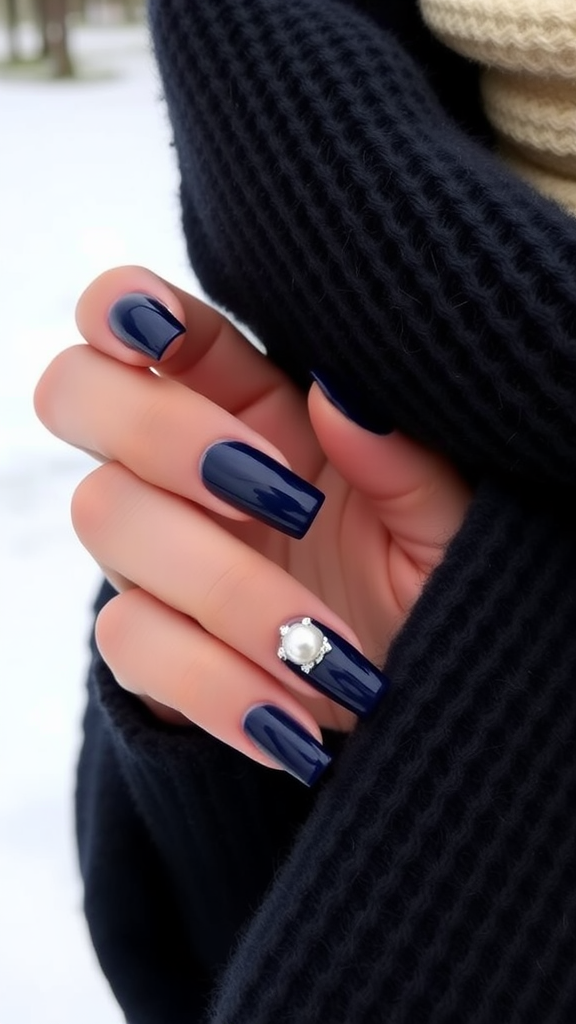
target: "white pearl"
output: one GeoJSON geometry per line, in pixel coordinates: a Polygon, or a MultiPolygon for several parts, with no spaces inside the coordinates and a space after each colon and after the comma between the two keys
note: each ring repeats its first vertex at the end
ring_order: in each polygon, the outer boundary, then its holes
{"type": "Polygon", "coordinates": [[[283,638],[283,645],[287,658],[295,664],[300,665],[312,662],[319,656],[323,643],[323,633],[313,625],[304,625],[299,623],[290,626],[283,638]]]}

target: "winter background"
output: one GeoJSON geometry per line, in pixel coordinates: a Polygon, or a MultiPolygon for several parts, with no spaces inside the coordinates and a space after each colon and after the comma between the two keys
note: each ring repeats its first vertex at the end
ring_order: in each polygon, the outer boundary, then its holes
{"type": "Polygon", "coordinates": [[[74,30],[72,48],[82,75],[72,82],[41,82],[29,77],[0,76],[0,280],[3,369],[0,379],[0,561],[2,576],[0,623],[1,707],[0,732],[0,1024],[117,1024],[123,1019],[97,966],[83,918],[73,836],[72,808],[74,769],[79,745],[90,604],[99,574],[76,539],[69,521],[69,498],[77,482],[94,463],[50,436],[34,418],[31,399],[35,383],[52,356],[77,340],[73,318],[76,299],[88,282],[105,268],[125,263],[145,264],[181,286],[195,290],[181,239],[177,200],[177,179],[166,114],[144,27],[99,25],[74,30]]]}

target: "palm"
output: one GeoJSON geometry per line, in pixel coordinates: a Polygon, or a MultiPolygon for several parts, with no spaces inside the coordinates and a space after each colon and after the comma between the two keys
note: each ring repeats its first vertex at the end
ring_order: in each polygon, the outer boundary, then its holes
{"type": "MultiPolygon", "coordinates": [[[[264,402],[258,400],[243,409],[238,417],[284,452],[294,470],[319,487],[326,496],[325,504],[307,535],[301,541],[287,538],[256,522],[240,523],[219,519],[227,529],[280,566],[318,596],[355,630],[368,657],[376,664],[382,664],[391,638],[401,622],[406,609],[417,597],[427,566],[419,566],[402,547],[383,523],[372,502],[343,479],[321,449],[311,423],[305,398],[285,379],[280,379],[275,389],[268,393],[264,402]]],[[[354,716],[326,698],[318,697],[305,702],[320,724],[344,730],[351,728],[355,720],[354,716]]]]}

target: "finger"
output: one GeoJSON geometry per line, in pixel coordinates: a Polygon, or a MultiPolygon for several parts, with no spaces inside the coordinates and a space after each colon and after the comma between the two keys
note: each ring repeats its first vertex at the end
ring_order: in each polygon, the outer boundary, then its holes
{"type": "Polygon", "coordinates": [[[274,678],[308,696],[321,693],[357,714],[368,714],[386,690],[388,681],[361,654],[359,641],[349,627],[300,581],[231,534],[196,507],[141,481],[115,462],[98,468],[80,484],[73,498],[73,522],[80,539],[98,562],[108,565],[165,604],[198,621],[204,629],[264,669],[274,678]],[[284,626],[291,627],[288,637],[279,632],[284,626]],[[301,623],[307,617],[320,625],[301,623]]]}
{"type": "Polygon", "coordinates": [[[375,511],[395,542],[409,558],[425,571],[435,566],[439,561],[447,543],[460,526],[470,500],[470,490],[447,461],[396,431],[378,434],[360,425],[344,413],[344,407],[338,396],[337,408],[333,391],[331,401],[325,388],[314,382],[309,393],[309,411],[311,421],[320,444],[329,460],[346,481],[372,502],[375,511]]]}
{"type": "Polygon", "coordinates": [[[140,367],[153,365],[160,373],[205,396],[269,438],[271,442],[283,451],[296,470],[303,475],[308,475],[299,461],[304,451],[317,470],[323,459],[307,417],[305,399],[280,370],[259,353],[229,321],[209,305],[141,267],[122,267],[105,272],[91,284],[79,300],[76,316],[79,329],[91,346],[121,362],[140,367]],[[157,350],[164,351],[160,361],[129,346],[125,340],[136,335],[157,350]],[[119,302],[121,311],[114,316],[110,312],[118,309],[119,302]]]}
{"type": "Polygon", "coordinates": [[[53,433],[78,447],[99,452],[105,459],[119,461],[141,478],[230,518],[244,521],[250,516],[299,539],[308,530],[323,502],[323,494],[313,485],[291,471],[282,453],[265,439],[235,417],[203,397],[168,379],[158,378],[145,368],[135,370],[83,345],[61,352],[45,373],[36,391],[36,408],[41,419],[53,433]]]}
{"type": "Polygon", "coordinates": [[[145,268],[128,266],[107,271],[90,284],[79,300],[76,312],[78,328],[90,345],[122,362],[141,367],[153,365],[166,375],[205,394],[220,405],[233,412],[284,382],[284,375],[255,349],[225,317],[207,303],[172,285],[145,268]],[[128,295],[133,296],[113,320],[117,333],[110,327],[111,311],[128,295]],[[146,307],[145,298],[150,297],[160,308],[146,307]],[[134,344],[149,346],[149,354],[134,348],[134,344]],[[160,360],[157,353],[162,349],[160,360]]]}
{"type": "Polygon", "coordinates": [[[273,768],[282,767],[310,786],[331,761],[323,748],[321,731],[313,716],[287,691],[260,668],[203,630],[199,625],[140,590],[134,589],[110,601],[99,614],[96,624],[96,640],[103,657],[124,688],[173,709],[216,737],[258,762],[273,768]],[[259,744],[255,745],[253,735],[258,736],[259,744]]]}

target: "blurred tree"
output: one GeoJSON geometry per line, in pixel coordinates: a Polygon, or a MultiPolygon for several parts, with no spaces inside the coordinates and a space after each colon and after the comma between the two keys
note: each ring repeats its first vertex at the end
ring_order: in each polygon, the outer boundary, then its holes
{"type": "Polygon", "coordinates": [[[50,58],[50,45],[47,30],[47,22],[43,15],[41,4],[42,0],[34,0],[34,13],[38,26],[39,32],[41,39],[39,55],[42,58],[50,58]]]}
{"type": "Polygon", "coordinates": [[[121,20],[133,23],[143,20],[143,0],[4,0],[0,0],[0,17],[4,6],[8,48],[8,61],[21,62],[31,58],[23,53],[20,45],[19,28],[21,23],[33,20],[38,31],[40,42],[37,58],[49,60],[55,78],[73,77],[75,71],[69,48],[68,15],[72,15],[75,21],[81,20],[85,23],[102,20],[106,23],[117,23],[121,20]]]}
{"type": "Polygon", "coordinates": [[[67,24],[68,4],[67,0],[38,0],[38,6],[41,34],[47,54],[53,62],[54,74],[55,78],[66,78],[73,77],[74,69],[69,50],[67,24]]]}
{"type": "Polygon", "coordinates": [[[9,55],[10,60],[16,62],[21,59],[21,55],[18,43],[18,17],[17,0],[6,0],[6,15],[9,55]]]}

